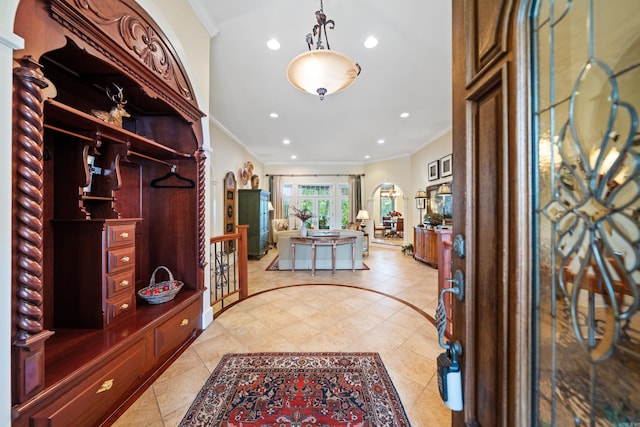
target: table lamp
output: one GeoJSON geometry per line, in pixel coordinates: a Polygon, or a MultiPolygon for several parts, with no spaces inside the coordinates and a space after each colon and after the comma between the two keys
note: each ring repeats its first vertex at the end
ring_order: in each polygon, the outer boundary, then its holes
{"type": "Polygon", "coordinates": [[[358,215],[357,213],[356,219],[360,221],[360,227],[364,232],[364,229],[366,225],[364,222],[365,220],[369,220],[369,214],[367,210],[359,210],[358,215]]]}
{"type": "Polygon", "coordinates": [[[423,227],[423,220],[422,211],[425,209],[426,205],[427,194],[426,191],[422,190],[418,190],[415,197],[416,203],[416,207],[419,211],[419,222],[418,227],[423,227]]]}

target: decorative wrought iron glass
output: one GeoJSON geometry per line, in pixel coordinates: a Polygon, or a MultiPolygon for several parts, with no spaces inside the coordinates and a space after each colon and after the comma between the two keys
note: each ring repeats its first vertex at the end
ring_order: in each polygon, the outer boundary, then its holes
{"type": "Polygon", "coordinates": [[[582,426],[640,425],[640,220],[640,135],[638,131],[638,111],[640,107],[640,3],[636,0],[606,0],[563,1],[541,0],[533,3],[531,20],[533,125],[535,188],[534,195],[538,214],[534,229],[536,264],[535,344],[536,392],[534,396],[535,425],[582,426]]]}

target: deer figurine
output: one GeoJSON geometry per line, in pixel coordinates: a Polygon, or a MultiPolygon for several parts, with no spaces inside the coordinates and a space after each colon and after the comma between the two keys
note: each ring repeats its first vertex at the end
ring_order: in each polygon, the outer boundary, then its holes
{"type": "Polygon", "coordinates": [[[111,93],[108,86],[106,89],[107,96],[116,104],[109,112],[91,109],[92,114],[105,122],[113,124],[122,128],[122,117],[130,117],[130,114],[124,109],[124,105],[128,102],[123,100],[123,88],[113,83],[112,84],[116,89],[118,93],[111,93]]]}

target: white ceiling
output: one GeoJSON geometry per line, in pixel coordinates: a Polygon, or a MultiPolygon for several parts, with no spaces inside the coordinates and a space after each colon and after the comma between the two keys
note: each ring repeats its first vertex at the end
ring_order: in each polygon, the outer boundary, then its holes
{"type": "Polygon", "coordinates": [[[360,64],[363,70],[352,86],[337,94],[329,95],[322,101],[316,96],[301,92],[289,84],[284,72],[290,60],[307,49],[305,37],[316,23],[315,11],[320,9],[320,0],[189,0],[191,4],[212,34],[217,32],[212,41],[211,92],[211,116],[220,127],[266,164],[368,163],[411,154],[451,129],[451,3],[445,0],[324,0],[324,14],[335,22],[335,29],[327,30],[330,47],[347,55],[360,64]],[[364,39],[372,35],[380,39],[377,47],[369,50],[363,46],[364,39]],[[265,43],[274,37],[282,44],[279,51],[270,51],[265,43]],[[410,112],[409,118],[400,118],[401,112],[410,112]],[[280,116],[275,119],[269,117],[272,111],[280,116]],[[289,145],[282,144],[285,138],[291,141],[289,145]]]}

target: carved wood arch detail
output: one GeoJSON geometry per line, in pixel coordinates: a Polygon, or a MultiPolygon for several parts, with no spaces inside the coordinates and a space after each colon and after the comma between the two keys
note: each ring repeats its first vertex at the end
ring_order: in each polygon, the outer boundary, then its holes
{"type": "Polygon", "coordinates": [[[133,0],[122,0],[118,2],[99,3],[91,0],[51,0],[51,16],[71,32],[70,36],[76,41],[82,41],[89,45],[117,67],[143,85],[154,96],[162,99],[175,108],[190,122],[196,122],[205,115],[198,108],[194,93],[186,72],[174,49],[166,36],[152,18],[133,0]],[[132,58],[134,61],[125,61],[124,58],[132,58]],[[172,91],[177,97],[166,92],[172,91]]]}

